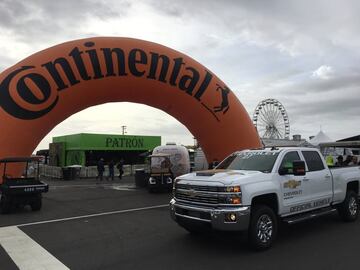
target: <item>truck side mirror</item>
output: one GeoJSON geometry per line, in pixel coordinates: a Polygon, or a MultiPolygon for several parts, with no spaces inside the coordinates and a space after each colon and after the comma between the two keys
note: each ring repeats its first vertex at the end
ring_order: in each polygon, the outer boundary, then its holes
{"type": "Polygon", "coordinates": [[[289,172],[288,168],[282,167],[280,168],[278,173],[280,174],[278,175],[284,175],[289,174],[289,172]]]}
{"type": "Polygon", "coordinates": [[[293,161],[293,174],[296,176],[302,176],[306,174],[305,166],[305,162],[301,160],[296,160],[298,161],[293,161]]]}

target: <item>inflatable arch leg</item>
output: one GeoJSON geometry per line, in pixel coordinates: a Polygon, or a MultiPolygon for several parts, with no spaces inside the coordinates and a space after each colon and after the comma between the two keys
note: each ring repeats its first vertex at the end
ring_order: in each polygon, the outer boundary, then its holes
{"type": "Polygon", "coordinates": [[[261,146],[258,135],[247,113],[233,92],[218,78],[203,66],[191,58],[179,52],[155,43],[129,38],[100,37],[73,41],[58,45],[32,55],[0,74],[0,158],[8,156],[29,156],[42,139],[58,124],[71,115],[88,107],[109,102],[131,102],[145,104],[160,109],[169,114],[185,125],[198,140],[204,151],[209,162],[216,160],[219,161],[235,150],[247,148],[256,148],[261,146]]]}

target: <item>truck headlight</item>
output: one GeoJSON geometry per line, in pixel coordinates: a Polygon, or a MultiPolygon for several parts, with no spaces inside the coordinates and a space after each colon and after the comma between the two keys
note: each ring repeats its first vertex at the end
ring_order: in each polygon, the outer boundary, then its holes
{"type": "Polygon", "coordinates": [[[174,198],[175,196],[175,192],[176,194],[175,189],[176,191],[176,187],[177,181],[178,183],[180,179],[179,178],[175,178],[173,182],[173,189],[172,194],[174,198]]]}
{"type": "Polygon", "coordinates": [[[241,198],[242,197],[235,196],[237,197],[232,197],[231,199],[231,203],[234,204],[241,204],[242,203],[241,198]]]}
{"type": "Polygon", "coordinates": [[[240,193],[241,191],[241,190],[240,186],[228,186],[225,191],[227,192],[236,193],[240,193]]]}
{"type": "Polygon", "coordinates": [[[237,205],[241,204],[242,203],[241,196],[235,195],[231,195],[233,196],[228,196],[226,201],[227,201],[228,204],[237,205]]]}
{"type": "Polygon", "coordinates": [[[177,188],[176,187],[177,181],[178,183],[180,179],[179,178],[175,178],[173,182],[173,189],[177,188]]]}
{"type": "Polygon", "coordinates": [[[221,188],[220,191],[223,197],[223,202],[226,204],[234,205],[238,205],[242,204],[242,198],[241,187],[239,186],[228,186],[221,188]]]}
{"type": "Polygon", "coordinates": [[[156,184],[156,179],[152,177],[150,177],[149,180],[149,184],[156,184]]]}

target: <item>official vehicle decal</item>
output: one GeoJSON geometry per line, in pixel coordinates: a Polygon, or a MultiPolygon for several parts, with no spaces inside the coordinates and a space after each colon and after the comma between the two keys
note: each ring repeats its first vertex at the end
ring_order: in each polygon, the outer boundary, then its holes
{"type": "Polygon", "coordinates": [[[302,195],[302,191],[303,192],[301,189],[297,189],[300,185],[301,187],[301,181],[297,181],[292,179],[288,181],[283,184],[284,189],[291,189],[291,191],[287,191],[283,193],[284,200],[290,199],[294,197],[302,195]],[[297,190],[294,190],[295,189],[297,190]]]}
{"type": "Polygon", "coordinates": [[[296,191],[285,192],[283,195],[285,200],[288,199],[290,199],[294,197],[294,196],[298,196],[302,194],[302,190],[294,190],[296,191]]]}
{"type": "Polygon", "coordinates": [[[288,188],[293,189],[298,188],[296,187],[301,186],[301,181],[292,180],[288,180],[290,181],[284,182],[284,188],[288,188]]]}
{"type": "Polygon", "coordinates": [[[313,208],[317,208],[323,206],[324,206],[330,203],[330,198],[325,198],[327,199],[322,199],[314,201],[315,202],[310,202],[303,204],[297,205],[290,208],[290,212],[298,212],[309,209],[313,208]]]}

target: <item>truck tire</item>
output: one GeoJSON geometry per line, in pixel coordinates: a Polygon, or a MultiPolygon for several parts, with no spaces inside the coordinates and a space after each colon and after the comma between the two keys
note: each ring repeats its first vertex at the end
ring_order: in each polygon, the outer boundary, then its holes
{"type": "Polygon", "coordinates": [[[12,208],[12,201],[10,196],[2,194],[0,201],[0,208],[1,214],[7,214],[11,212],[12,208]]]}
{"type": "Polygon", "coordinates": [[[30,206],[33,212],[34,211],[39,211],[41,209],[42,205],[42,198],[41,194],[37,194],[33,199],[30,205],[30,206]]]}
{"type": "Polygon", "coordinates": [[[260,251],[270,248],[276,237],[278,227],[277,218],[272,208],[265,205],[260,204],[254,206],[252,212],[248,232],[248,239],[251,246],[253,248],[260,251]]]}
{"type": "Polygon", "coordinates": [[[340,215],[342,219],[346,222],[352,222],[356,220],[358,216],[359,212],[359,203],[357,194],[353,191],[352,190],[348,190],[345,198],[338,208],[339,215],[340,215]]]}

